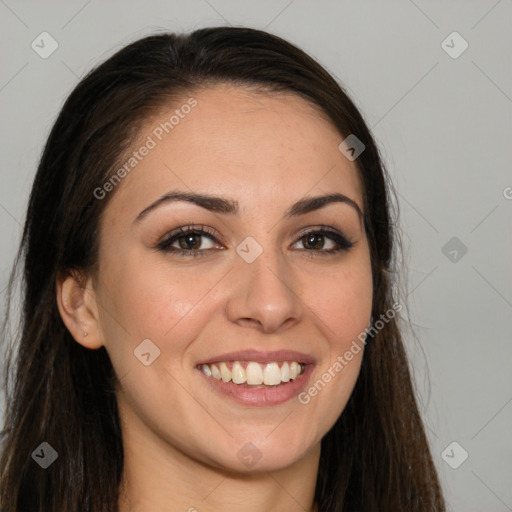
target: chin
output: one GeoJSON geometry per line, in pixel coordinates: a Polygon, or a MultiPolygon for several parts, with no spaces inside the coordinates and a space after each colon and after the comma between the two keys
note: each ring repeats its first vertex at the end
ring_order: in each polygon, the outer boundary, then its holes
{"type": "Polygon", "coordinates": [[[242,474],[258,474],[283,470],[296,464],[309,454],[311,447],[306,445],[306,440],[298,439],[291,444],[281,438],[270,441],[267,434],[252,437],[253,441],[235,439],[221,452],[209,455],[212,464],[227,471],[242,474]]]}

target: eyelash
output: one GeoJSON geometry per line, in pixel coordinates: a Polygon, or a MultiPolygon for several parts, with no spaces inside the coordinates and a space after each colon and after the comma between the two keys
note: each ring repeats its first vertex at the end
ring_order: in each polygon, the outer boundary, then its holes
{"type": "MultiPolygon", "coordinates": [[[[172,246],[172,244],[181,238],[191,234],[201,236],[206,236],[215,242],[218,242],[214,232],[206,226],[197,227],[191,226],[181,226],[170,233],[161,241],[157,244],[156,249],[163,252],[170,253],[185,257],[187,256],[198,257],[205,256],[210,249],[194,250],[180,249],[172,246]]],[[[323,250],[316,250],[300,249],[307,253],[319,253],[323,256],[327,256],[349,250],[356,244],[339,232],[325,226],[320,226],[320,228],[306,231],[299,236],[298,241],[307,236],[312,234],[325,236],[337,244],[339,247],[323,250]]],[[[310,257],[314,257],[314,254],[309,254],[310,257]]]]}

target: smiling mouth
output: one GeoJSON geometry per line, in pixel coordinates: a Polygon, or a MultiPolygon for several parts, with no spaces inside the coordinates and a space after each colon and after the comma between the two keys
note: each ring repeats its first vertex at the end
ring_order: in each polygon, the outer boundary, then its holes
{"type": "Polygon", "coordinates": [[[242,387],[253,388],[257,388],[274,387],[294,380],[302,374],[306,368],[306,364],[295,361],[260,363],[252,361],[226,361],[199,365],[198,367],[206,376],[226,383],[231,382],[242,387]]]}

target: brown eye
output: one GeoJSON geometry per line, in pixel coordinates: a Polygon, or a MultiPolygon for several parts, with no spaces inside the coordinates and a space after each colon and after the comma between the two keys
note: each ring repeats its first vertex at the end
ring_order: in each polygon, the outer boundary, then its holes
{"type": "Polygon", "coordinates": [[[196,250],[200,249],[202,240],[201,239],[202,235],[194,234],[187,234],[189,235],[182,236],[177,239],[179,248],[186,250],[196,250]]]}
{"type": "Polygon", "coordinates": [[[324,249],[325,237],[321,234],[315,233],[311,233],[303,236],[301,240],[303,244],[306,249],[324,249]]]}
{"type": "Polygon", "coordinates": [[[310,231],[302,235],[296,243],[302,245],[302,247],[296,247],[299,249],[310,252],[317,252],[320,254],[330,254],[342,251],[346,251],[353,247],[354,243],[348,239],[338,231],[334,231],[330,229],[319,229],[321,230],[310,231]]]}
{"type": "Polygon", "coordinates": [[[211,249],[218,248],[219,245],[214,235],[204,229],[200,229],[186,226],[188,227],[181,227],[171,233],[157,245],[157,249],[165,252],[174,253],[180,255],[203,255],[211,249]]]}

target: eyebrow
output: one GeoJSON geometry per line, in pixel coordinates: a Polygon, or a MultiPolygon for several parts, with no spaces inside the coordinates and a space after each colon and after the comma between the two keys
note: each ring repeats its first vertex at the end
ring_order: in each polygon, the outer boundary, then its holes
{"type": "MultiPolygon", "coordinates": [[[[140,212],[134,222],[139,222],[150,212],[164,204],[181,201],[192,203],[210,211],[219,213],[236,215],[240,210],[238,201],[210,195],[191,192],[171,191],[162,196],[140,212]]],[[[363,213],[359,206],[355,201],[341,193],[333,193],[325,195],[305,197],[301,199],[288,208],[284,216],[288,218],[303,215],[321,208],[332,203],[338,202],[347,204],[356,210],[360,219],[363,219],[363,213]]]]}

